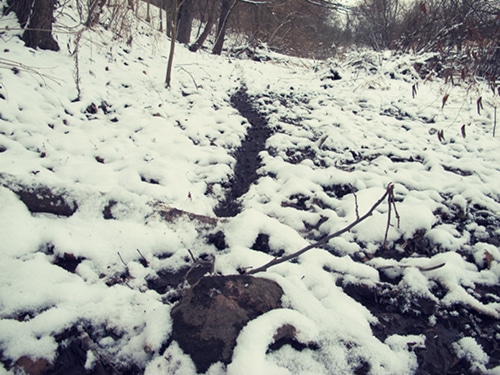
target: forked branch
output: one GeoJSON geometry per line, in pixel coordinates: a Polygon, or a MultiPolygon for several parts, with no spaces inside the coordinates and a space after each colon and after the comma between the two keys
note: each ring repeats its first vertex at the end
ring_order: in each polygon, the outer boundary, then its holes
{"type": "MultiPolygon", "coordinates": [[[[372,215],[376,208],[388,198],[391,205],[394,201],[394,184],[390,183],[387,187],[385,192],[381,198],[373,204],[373,205],[363,216],[359,217],[347,226],[340,230],[324,237],[318,241],[307,246],[294,253],[274,259],[260,267],[247,271],[246,274],[254,274],[265,271],[269,268],[298,257],[311,249],[319,247],[321,245],[326,243],[333,238],[337,237],[349,231],[354,227],[362,222],[372,215]]],[[[387,228],[385,236],[387,237],[387,228]]],[[[390,223],[390,218],[387,222],[390,223]]],[[[390,210],[388,214],[390,215],[390,210]]],[[[386,237],[384,243],[386,242],[386,237]]]]}

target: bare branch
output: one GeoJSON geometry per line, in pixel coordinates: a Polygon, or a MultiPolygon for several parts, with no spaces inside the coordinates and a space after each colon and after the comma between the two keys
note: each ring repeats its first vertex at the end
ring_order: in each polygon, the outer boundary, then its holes
{"type": "Polygon", "coordinates": [[[338,11],[341,11],[347,13],[353,10],[352,7],[333,1],[325,0],[306,0],[306,2],[316,6],[318,6],[338,11]]]}
{"type": "Polygon", "coordinates": [[[339,236],[349,231],[354,227],[372,215],[374,211],[388,196],[392,196],[394,187],[393,183],[390,183],[382,197],[362,216],[358,218],[350,224],[338,231],[332,234],[326,236],[314,243],[307,246],[296,252],[282,257],[276,258],[262,266],[251,270],[246,273],[249,274],[253,274],[265,271],[269,268],[278,264],[288,261],[297,257],[309,250],[317,247],[328,242],[331,239],[339,236]]]}
{"type": "Polygon", "coordinates": [[[262,5],[268,3],[268,1],[266,0],[239,0],[240,2],[252,4],[258,5],[262,5]]]}
{"type": "Polygon", "coordinates": [[[356,218],[359,219],[359,209],[357,197],[356,192],[353,186],[351,185],[349,185],[351,189],[351,191],[354,197],[355,209],[356,214],[356,218]]]}
{"type": "Polygon", "coordinates": [[[384,237],[384,241],[382,246],[385,248],[386,242],[387,242],[388,232],[391,225],[392,209],[393,208],[394,208],[395,216],[397,220],[397,226],[399,229],[400,223],[400,217],[396,207],[394,195],[394,193],[392,189],[391,191],[388,195],[388,209],[387,222],[386,229],[384,237]]]}
{"type": "Polygon", "coordinates": [[[142,253],[139,249],[136,249],[142,259],[143,260],[139,262],[145,267],[148,267],[149,266],[149,262],[142,253]]]}
{"type": "Polygon", "coordinates": [[[117,252],[117,256],[118,255],[120,260],[127,270],[128,272],[128,267],[121,254],[119,253],[121,252],[117,252]]]}

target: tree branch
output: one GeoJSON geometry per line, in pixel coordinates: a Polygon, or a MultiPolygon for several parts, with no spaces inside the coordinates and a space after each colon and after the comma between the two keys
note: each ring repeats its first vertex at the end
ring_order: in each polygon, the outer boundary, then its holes
{"type": "Polygon", "coordinates": [[[354,227],[372,215],[374,211],[388,196],[390,197],[393,195],[394,185],[390,183],[382,197],[362,216],[357,218],[356,220],[342,229],[332,234],[326,236],[314,243],[309,245],[294,253],[278,258],[276,258],[260,267],[251,270],[245,273],[248,274],[254,274],[265,271],[271,267],[290,260],[295,258],[301,255],[307,251],[328,242],[331,239],[339,236],[346,232],[350,231],[354,227]]]}
{"type": "Polygon", "coordinates": [[[347,13],[353,10],[354,7],[345,5],[341,3],[335,1],[323,0],[305,0],[306,2],[316,6],[322,7],[330,9],[337,11],[341,11],[347,13]]]}

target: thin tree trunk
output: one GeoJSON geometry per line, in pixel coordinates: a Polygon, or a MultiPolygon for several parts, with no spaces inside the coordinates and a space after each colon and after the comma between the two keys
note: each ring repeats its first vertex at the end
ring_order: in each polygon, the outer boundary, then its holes
{"type": "Polygon", "coordinates": [[[179,43],[188,44],[190,41],[192,27],[193,17],[194,19],[193,12],[193,8],[194,0],[184,0],[179,10],[178,19],[177,40],[179,43]]]}
{"type": "Polygon", "coordinates": [[[22,29],[24,29],[28,23],[32,8],[33,4],[33,0],[8,0],[6,9],[4,10],[4,14],[8,14],[12,11],[15,13],[22,29]]]}
{"type": "Polygon", "coordinates": [[[189,48],[190,51],[195,52],[202,47],[202,46],[210,34],[210,33],[215,22],[215,18],[217,7],[217,3],[216,1],[212,1],[207,20],[205,27],[202,33],[196,41],[189,48]]]}
{"type": "Polygon", "coordinates": [[[163,4],[161,1],[160,4],[158,8],[159,10],[159,32],[162,33],[163,31],[163,4]]]}
{"type": "Polygon", "coordinates": [[[150,10],[150,6],[151,0],[147,0],[147,12],[145,21],[149,23],[151,22],[150,10]]]}
{"type": "Polygon", "coordinates": [[[238,0],[223,0],[222,3],[221,9],[217,31],[217,34],[215,44],[213,48],[212,53],[219,56],[222,52],[225,36],[228,18],[237,1],[238,0]]]}
{"type": "Polygon", "coordinates": [[[166,0],[165,8],[166,14],[166,32],[167,36],[171,38],[172,36],[172,27],[174,23],[173,21],[177,0],[166,0]]]}
{"type": "Polygon", "coordinates": [[[171,81],[173,62],[175,50],[176,39],[177,33],[178,17],[180,8],[185,0],[174,0],[173,5],[172,15],[170,20],[168,23],[170,27],[171,31],[171,35],[170,37],[171,41],[168,61],[167,64],[167,69],[165,83],[168,89],[171,85],[171,81]]]}

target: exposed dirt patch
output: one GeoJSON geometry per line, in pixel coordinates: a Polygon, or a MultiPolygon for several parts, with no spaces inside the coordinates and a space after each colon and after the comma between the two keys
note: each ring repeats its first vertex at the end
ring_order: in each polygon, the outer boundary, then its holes
{"type": "MultiPolygon", "coordinates": [[[[416,374],[465,374],[464,370],[472,367],[465,358],[459,359],[452,345],[462,337],[474,337],[490,357],[490,362],[487,367],[491,368],[500,365],[500,351],[496,338],[500,331],[500,323],[494,318],[479,314],[466,306],[458,305],[451,308],[446,308],[431,300],[420,296],[413,296],[401,292],[397,286],[384,283],[375,288],[367,286],[338,281],[346,293],[367,308],[380,322],[372,327],[374,335],[382,341],[395,334],[402,335],[425,335],[425,347],[409,347],[416,353],[419,365],[416,374]]],[[[442,297],[447,293],[437,285],[432,292],[438,297],[442,297]]],[[[477,374],[473,371],[466,373],[477,374]]]]}
{"type": "Polygon", "coordinates": [[[234,176],[231,182],[224,201],[219,204],[214,210],[215,214],[219,217],[232,217],[237,215],[240,211],[240,204],[237,202],[238,198],[247,192],[252,183],[258,179],[257,169],[260,167],[261,161],[259,154],[265,147],[266,141],[271,134],[271,130],[267,126],[267,120],[253,107],[251,99],[243,87],[231,97],[231,104],[239,111],[241,115],[247,119],[251,126],[248,130],[246,138],[242,143],[241,147],[235,152],[234,156],[237,160],[234,172],[234,176]]]}

